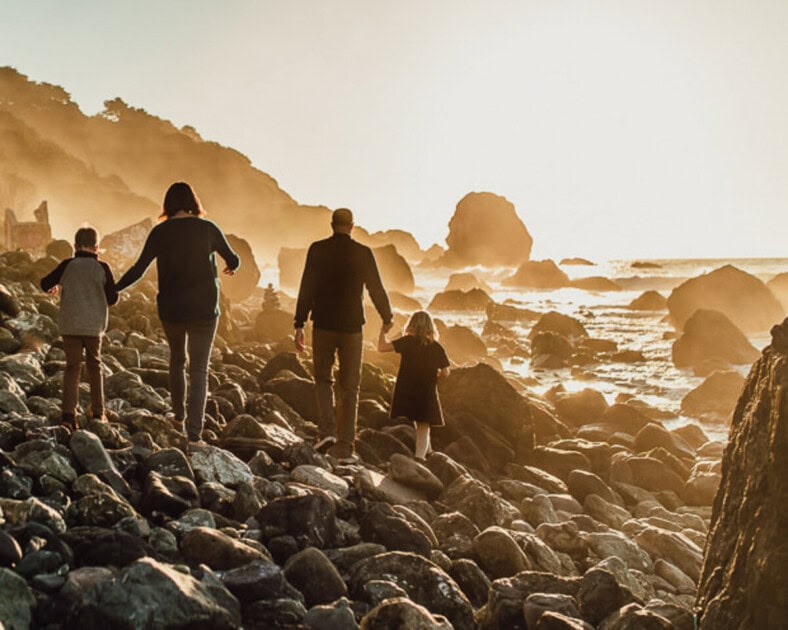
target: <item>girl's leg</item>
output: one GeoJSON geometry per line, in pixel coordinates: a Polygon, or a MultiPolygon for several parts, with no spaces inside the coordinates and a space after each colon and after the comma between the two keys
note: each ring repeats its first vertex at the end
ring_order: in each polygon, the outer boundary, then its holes
{"type": "Polygon", "coordinates": [[[206,322],[192,323],[187,324],[188,336],[189,370],[189,384],[186,419],[186,428],[189,441],[199,441],[202,436],[205,409],[208,391],[208,370],[211,352],[217,326],[217,319],[206,322]]]}
{"type": "Polygon", "coordinates": [[[429,422],[417,422],[415,424],[415,432],[416,436],[415,455],[417,459],[426,459],[426,455],[430,450],[430,426],[429,422]]]}
{"type": "Polygon", "coordinates": [[[169,382],[173,413],[177,422],[183,422],[185,415],[185,407],[184,403],[186,386],[185,368],[186,356],[186,331],[185,324],[179,323],[162,322],[162,326],[166,336],[170,350],[169,373],[169,382]]]}

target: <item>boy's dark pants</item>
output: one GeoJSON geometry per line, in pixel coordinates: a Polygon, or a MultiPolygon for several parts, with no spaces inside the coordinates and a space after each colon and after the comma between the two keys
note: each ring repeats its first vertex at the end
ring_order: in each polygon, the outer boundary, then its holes
{"type": "Polygon", "coordinates": [[[62,410],[64,414],[75,415],[78,401],[83,351],[84,350],[88,379],[90,387],[91,413],[93,417],[101,417],[104,412],[103,378],[101,368],[101,337],[63,335],[63,347],[66,357],[66,368],[64,373],[62,410]]]}

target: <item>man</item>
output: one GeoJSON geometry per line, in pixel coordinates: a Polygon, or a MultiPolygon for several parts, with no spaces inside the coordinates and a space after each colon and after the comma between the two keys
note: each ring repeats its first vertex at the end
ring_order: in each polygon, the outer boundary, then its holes
{"type": "Polygon", "coordinates": [[[343,462],[356,461],[353,445],[356,427],[363,341],[362,328],[364,323],[363,288],[366,287],[386,331],[391,329],[393,316],[387,294],[382,284],[372,250],[349,237],[354,226],[352,212],[344,207],[333,211],[331,224],[334,235],[326,239],[312,243],[308,251],[300,286],[295,315],[295,345],[298,352],[304,351],[304,325],[310,313],[313,324],[313,356],[316,394],[319,411],[320,437],[315,447],[320,448],[333,442],[327,453],[343,462]],[[332,371],[336,354],[339,359],[339,397],[335,416],[332,371]]]}

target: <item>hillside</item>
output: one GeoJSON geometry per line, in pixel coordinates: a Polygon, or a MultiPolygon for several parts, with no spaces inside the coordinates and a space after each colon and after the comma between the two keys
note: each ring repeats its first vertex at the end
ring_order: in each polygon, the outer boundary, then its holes
{"type": "Polygon", "coordinates": [[[67,238],[83,221],[90,221],[106,234],[148,216],[155,216],[166,188],[174,181],[185,180],[194,185],[211,219],[218,221],[227,232],[241,234],[253,244],[257,258],[273,261],[281,246],[299,247],[328,233],[328,211],[325,207],[300,206],[271,176],[253,167],[249,159],[235,150],[201,138],[198,132],[188,126],[180,129],[142,109],[131,107],[118,98],[106,101],[103,112],[87,117],[62,87],[32,81],[11,67],[0,68],[0,206],[16,208],[23,215],[45,198],[49,201],[54,235],[67,238]],[[259,226],[259,230],[249,231],[250,225],[259,226]]]}

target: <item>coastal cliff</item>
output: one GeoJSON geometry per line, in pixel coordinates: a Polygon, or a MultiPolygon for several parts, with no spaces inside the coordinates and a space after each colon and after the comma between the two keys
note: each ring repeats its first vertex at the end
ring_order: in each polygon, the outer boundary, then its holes
{"type": "Polygon", "coordinates": [[[785,535],[788,528],[788,390],[788,318],[772,330],[773,341],[752,368],[734,413],[729,440],[722,462],[722,481],[714,503],[711,527],[706,546],[697,602],[700,609],[701,629],[724,630],[730,628],[788,628],[788,542],[785,535]]]}

